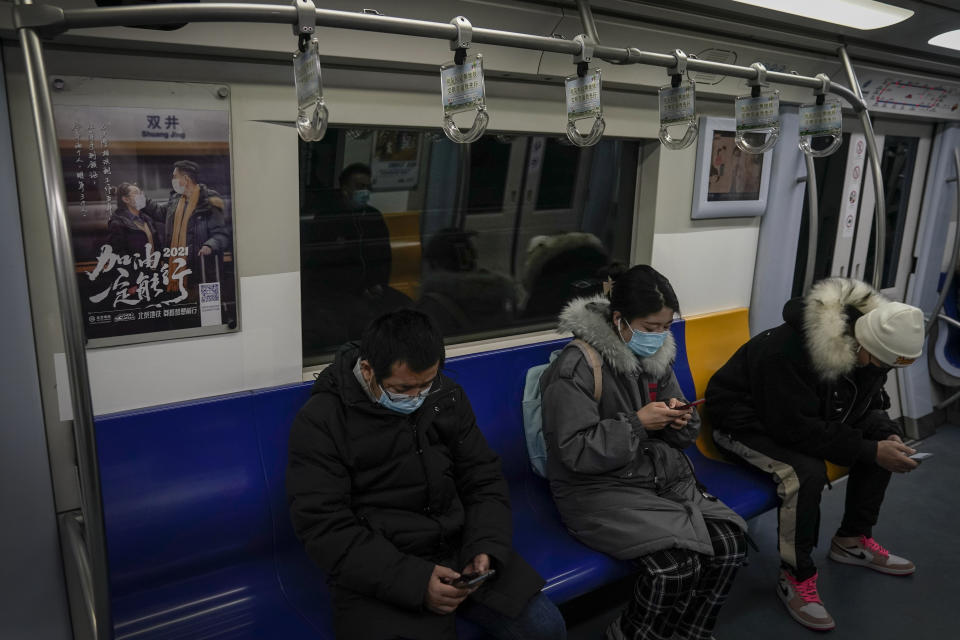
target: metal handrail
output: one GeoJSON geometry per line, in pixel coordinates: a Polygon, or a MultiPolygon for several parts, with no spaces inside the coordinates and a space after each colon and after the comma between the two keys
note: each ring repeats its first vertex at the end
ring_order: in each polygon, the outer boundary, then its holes
{"type": "Polygon", "coordinates": [[[808,208],[808,238],[807,259],[802,291],[805,296],[812,286],[815,273],[815,263],[817,251],[818,239],[819,214],[817,185],[814,159],[810,154],[804,153],[807,175],[806,181],[808,208]]]}
{"type": "MultiPolygon", "coordinates": [[[[112,636],[112,629],[106,544],[91,394],[85,348],[83,317],[65,206],[66,194],[41,42],[33,29],[19,29],[19,37],[24,56],[45,195],[54,262],[60,314],[69,379],[75,441],[80,481],[80,498],[84,516],[85,546],[89,559],[90,591],[93,595],[93,623],[97,640],[109,640],[112,636]]],[[[17,0],[17,8],[30,5],[33,0],[17,0]]]]}
{"type": "Polygon", "coordinates": [[[60,518],[61,528],[66,539],[66,545],[69,552],[76,565],[80,589],[82,597],[83,611],[86,616],[93,637],[97,637],[97,618],[94,594],[94,580],[89,556],[84,538],[82,515],[75,512],[62,514],[60,518]]]}
{"type": "MultiPolygon", "coordinates": [[[[190,22],[244,22],[298,24],[297,10],[294,6],[230,3],[196,3],[192,4],[169,4],[64,10],[52,5],[32,7],[15,6],[15,23],[18,29],[35,29],[47,35],[55,35],[69,30],[113,26],[143,26],[190,22]]],[[[449,41],[457,37],[457,28],[453,24],[316,8],[316,26],[340,28],[432,38],[449,41]]],[[[474,27],[471,42],[573,55],[581,53],[582,45],[572,40],[474,27]]],[[[593,56],[607,61],[625,64],[642,64],[670,68],[678,65],[675,55],[645,52],[635,48],[618,48],[596,44],[593,56]]],[[[692,58],[687,61],[688,70],[758,80],[758,69],[692,58]]],[[[817,89],[824,83],[814,77],[767,71],[766,82],[817,89]]],[[[858,113],[866,109],[866,103],[855,92],[841,84],[830,82],[829,92],[843,97],[858,113]]]]}
{"type": "Polygon", "coordinates": [[[954,159],[957,176],[955,180],[957,187],[957,196],[955,204],[956,217],[955,234],[951,257],[939,296],[926,327],[926,334],[929,334],[938,317],[959,326],[960,324],[940,313],[953,280],[960,257],[960,148],[954,148],[954,159]]]}
{"type": "Polygon", "coordinates": [[[875,195],[874,248],[874,267],[872,281],[874,289],[879,290],[882,286],[883,267],[885,262],[886,223],[885,216],[886,206],[879,152],[872,123],[860,85],[845,46],[837,49],[850,83],[856,93],[856,97],[865,107],[857,112],[864,130],[869,160],[872,172],[875,195]]]}

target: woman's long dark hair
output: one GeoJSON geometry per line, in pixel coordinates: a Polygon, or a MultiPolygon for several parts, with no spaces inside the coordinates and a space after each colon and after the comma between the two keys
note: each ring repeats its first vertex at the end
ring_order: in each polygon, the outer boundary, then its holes
{"type": "Polygon", "coordinates": [[[628,269],[622,264],[614,263],[601,272],[601,277],[614,281],[610,295],[611,303],[610,307],[611,313],[618,310],[628,323],[637,318],[656,313],[665,307],[669,308],[679,315],[680,311],[679,303],[675,292],[668,279],[649,265],[637,265],[628,269]]]}

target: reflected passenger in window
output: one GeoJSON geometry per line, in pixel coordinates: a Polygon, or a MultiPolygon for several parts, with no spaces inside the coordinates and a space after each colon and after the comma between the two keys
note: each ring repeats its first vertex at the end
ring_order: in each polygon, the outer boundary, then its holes
{"type": "Polygon", "coordinates": [[[599,290],[600,283],[596,277],[597,272],[608,264],[608,254],[599,238],[590,233],[573,232],[549,236],[537,236],[532,239],[528,248],[523,280],[527,293],[523,316],[527,318],[545,317],[554,318],[568,301],[590,294],[599,290]]]}
{"type": "Polygon", "coordinates": [[[322,351],[348,340],[357,339],[371,319],[385,312],[412,303],[407,296],[389,286],[392,258],[389,229],[381,212],[369,204],[371,173],[368,165],[356,163],[346,167],[339,176],[339,186],[331,201],[318,205],[314,213],[315,243],[302,249],[303,261],[302,282],[304,315],[310,319],[304,322],[304,340],[307,351],[322,351]]]}
{"type": "Polygon", "coordinates": [[[488,446],[462,387],[442,374],[445,356],[442,334],[424,313],[403,309],[377,318],[363,334],[361,342],[344,345],[313,386],[311,397],[295,419],[290,436],[287,490],[293,525],[309,556],[329,574],[336,637],[343,640],[456,639],[455,614],[473,622],[490,637],[503,640],[563,640],[566,636],[563,617],[541,590],[545,580],[512,548],[512,520],[507,487],[497,454],[488,446]],[[483,583],[464,585],[457,579],[470,574],[483,583]]]}
{"type": "Polygon", "coordinates": [[[541,377],[543,430],[547,451],[547,475],[556,504],[568,530],[584,544],[622,560],[633,560],[639,572],[630,604],[607,629],[608,640],[647,638],[693,640],[709,638],[745,553],[745,521],[699,484],[683,451],[696,440],[700,422],[695,410],[678,408],[687,403],[672,368],[677,349],[669,327],[680,306],[668,279],[647,265],[637,265],[615,278],[609,299],[603,295],[571,301],[560,315],[560,331],[570,331],[601,358],[599,400],[595,400],[595,372],[585,353],[574,343],[566,347],[541,377]]]}
{"type": "Polygon", "coordinates": [[[436,321],[446,336],[500,327],[513,323],[520,294],[519,286],[508,276],[478,266],[478,254],[472,239],[477,232],[448,228],[437,232],[427,244],[424,256],[427,269],[423,278],[421,298],[417,306],[436,321]]]}

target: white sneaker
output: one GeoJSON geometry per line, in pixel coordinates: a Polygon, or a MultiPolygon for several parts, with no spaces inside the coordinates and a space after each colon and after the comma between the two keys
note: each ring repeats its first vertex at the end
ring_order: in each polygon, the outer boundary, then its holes
{"type": "Polygon", "coordinates": [[[777,595],[786,607],[789,614],[798,622],[808,628],[820,631],[835,629],[835,622],[826,609],[819,597],[816,584],[818,573],[804,581],[797,581],[788,571],[781,569],[780,577],[777,587],[777,595]]]}
{"type": "Polygon", "coordinates": [[[864,536],[852,537],[833,537],[829,554],[830,559],[842,563],[870,568],[879,572],[891,575],[909,575],[915,572],[915,565],[907,559],[891,554],[873,539],[864,536]]]}

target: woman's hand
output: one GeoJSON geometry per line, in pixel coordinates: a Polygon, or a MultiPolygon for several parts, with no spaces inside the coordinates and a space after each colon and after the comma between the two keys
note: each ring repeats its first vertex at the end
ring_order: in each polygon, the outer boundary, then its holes
{"type": "MultiPolygon", "coordinates": [[[[692,417],[694,409],[691,407],[683,411],[683,416],[674,420],[670,426],[675,429],[679,430],[685,427],[692,417]]],[[[674,398],[670,398],[667,403],[669,408],[673,409],[687,404],[685,400],[674,398]]]]}
{"type": "MultiPolygon", "coordinates": [[[[673,409],[664,402],[650,402],[638,411],[636,415],[645,429],[649,431],[661,430],[669,425],[675,428],[682,428],[676,425],[676,421],[681,419],[688,420],[691,411],[682,411],[673,409]]],[[[675,406],[681,403],[675,403],[674,399],[671,399],[675,406]]],[[[687,424],[685,420],[680,426],[687,424]]]]}

